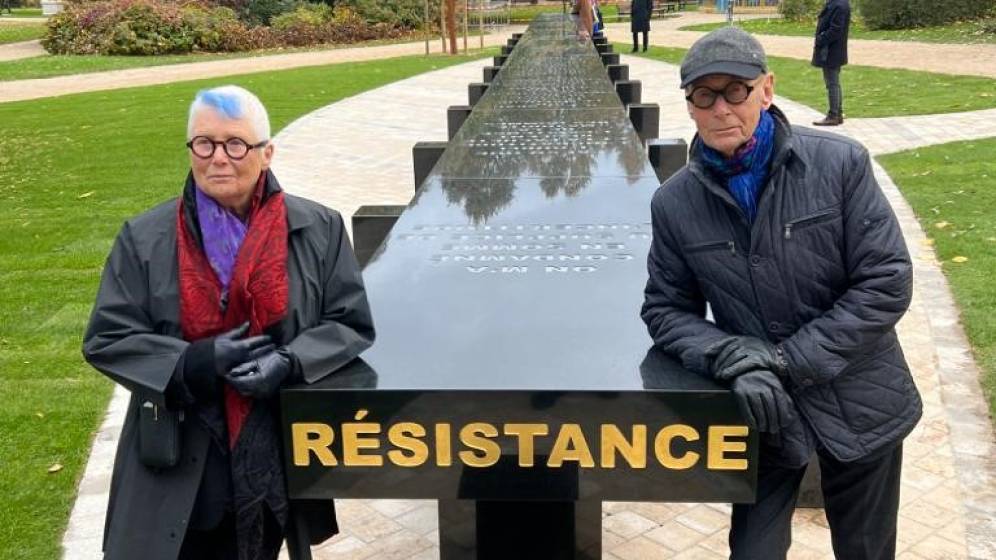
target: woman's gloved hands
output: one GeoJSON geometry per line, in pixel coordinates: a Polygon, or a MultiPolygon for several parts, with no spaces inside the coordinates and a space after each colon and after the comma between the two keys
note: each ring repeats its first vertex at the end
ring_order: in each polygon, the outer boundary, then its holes
{"type": "Polygon", "coordinates": [[[292,362],[290,356],[283,350],[273,351],[272,348],[269,353],[241,364],[232,369],[225,377],[226,381],[242,395],[256,399],[264,399],[273,396],[292,370],[292,362]]]}
{"type": "Polygon", "coordinates": [[[253,361],[274,351],[275,347],[269,335],[260,335],[247,338],[243,338],[250,328],[250,324],[246,322],[238,327],[214,337],[214,356],[215,374],[225,377],[234,368],[238,365],[253,361]]]}

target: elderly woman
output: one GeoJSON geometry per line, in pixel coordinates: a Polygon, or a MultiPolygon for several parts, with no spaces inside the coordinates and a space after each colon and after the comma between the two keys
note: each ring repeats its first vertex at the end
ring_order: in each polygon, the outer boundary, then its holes
{"type": "Polygon", "coordinates": [[[124,223],[107,261],[82,349],[88,362],[132,393],[115,462],[104,536],[105,559],[253,559],[276,558],[292,517],[306,520],[314,543],[336,533],[332,502],[289,502],[282,468],[277,395],[280,386],[318,380],[350,361],[373,342],[374,330],[359,270],[339,214],[316,203],[283,193],[269,166],[274,152],[266,110],[256,96],[241,88],[228,86],[200,92],[190,107],[187,136],[191,167],[181,196],[124,223]]]}

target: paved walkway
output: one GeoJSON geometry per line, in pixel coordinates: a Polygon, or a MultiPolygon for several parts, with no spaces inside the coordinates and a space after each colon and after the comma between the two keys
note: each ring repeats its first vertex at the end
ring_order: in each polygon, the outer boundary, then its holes
{"type": "MultiPolygon", "coordinates": [[[[23,100],[85,92],[168,83],[180,81],[341,62],[365,60],[424,53],[424,44],[419,42],[371,47],[354,47],[322,51],[263,56],[112,71],[39,79],[0,82],[0,102],[23,100]]],[[[890,41],[852,40],[848,43],[851,63],[888,68],[903,68],[941,73],[973,75],[996,78],[996,45],[961,45],[890,41]]],[[[703,33],[678,30],[682,26],[723,21],[723,15],[689,12],[684,12],[680,16],[652,22],[651,43],[660,46],[688,47],[703,33]]],[[[809,60],[813,43],[810,38],[761,35],[760,39],[768,54],[809,60]]],[[[45,54],[36,41],[0,46],[0,62],[45,54]]],[[[631,40],[628,23],[607,24],[607,35],[611,40],[627,43],[631,40]]],[[[485,37],[487,46],[503,44],[509,34],[524,29],[517,27],[485,37]]],[[[431,52],[439,52],[439,41],[430,41],[431,52]]],[[[746,17],[771,17],[766,15],[746,17]]]]}
{"type": "MultiPolygon", "coordinates": [[[[898,328],[925,404],[924,418],[906,441],[899,529],[900,560],[996,560],[996,447],[978,382],[978,373],[958,320],[958,313],[933,251],[912,212],[889,177],[876,165],[876,175],[898,214],[915,264],[915,295],[909,311],[898,328]]],[[[446,139],[446,106],[466,103],[466,83],[480,80],[483,60],[417,76],[329,105],[290,124],[276,138],[275,171],[289,191],[316,199],[349,215],[362,204],[405,204],[413,195],[411,147],[416,141],[446,139]]],[[[603,507],[603,549],[607,560],[681,559],[690,560],[725,558],[728,505],[613,503],[603,507]]],[[[421,560],[439,558],[435,502],[398,500],[339,500],[337,504],[342,534],[315,549],[317,559],[407,558],[421,560]]],[[[111,465],[127,395],[119,388],[97,436],[65,538],[65,559],[97,559],[111,465]]],[[[993,110],[951,116],[853,120],[838,130],[862,141],[876,154],[968,137],[996,136],[993,110]]],[[[624,56],[634,78],[643,80],[645,100],[661,104],[661,136],[690,138],[693,130],[677,88],[677,69],[669,64],[624,56]]],[[[797,511],[791,560],[832,559],[826,521],[819,510],[797,511]]],[[[779,98],[778,103],[794,122],[804,123],[820,116],[816,111],[779,98]]]]}
{"type": "MultiPolygon", "coordinates": [[[[170,83],[183,81],[346,62],[391,58],[400,56],[425,54],[425,42],[409,42],[385,45],[348,47],[327,50],[292,53],[148,67],[35,79],[0,82],[0,103],[95,91],[170,83]]],[[[485,46],[504,45],[511,34],[526,29],[520,26],[513,26],[485,36],[485,46]]],[[[435,41],[430,41],[430,52],[437,53],[442,49],[438,36],[435,41]]],[[[480,45],[480,38],[470,38],[469,46],[475,47],[480,45]]]]}
{"type": "MultiPolygon", "coordinates": [[[[898,41],[865,40],[851,39],[848,44],[849,60],[851,64],[918,70],[940,73],[972,75],[996,78],[996,44],[980,45],[944,44],[898,41]]],[[[678,28],[696,24],[723,21],[723,16],[693,12],[685,12],[679,17],[653,21],[650,39],[652,45],[688,48],[703,32],[678,31],[678,28]]],[[[812,38],[768,35],[757,35],[768,55],[810,60],[813,46],[812,38]]],[[[632,43],[628,23],[607,24],[607,36],[613,41],[632,43]]]]}
{"type": "MultiPolygon", "coordinates": [[[[45,55],[46,53],[39,40],[25,41],[0,45],[0,62],[11,61],[45,55]]],[[[0,93],[3,89],[2,82],[0,82],[0,93]]]]}

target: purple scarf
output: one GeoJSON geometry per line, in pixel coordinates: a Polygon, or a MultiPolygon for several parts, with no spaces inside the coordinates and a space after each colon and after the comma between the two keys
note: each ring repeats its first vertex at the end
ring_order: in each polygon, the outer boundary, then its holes
{"type": "Polygon", "coordinates": [[[225,209],[198,187],[195,187],[197,214],[202,236],[204,252],[222,287],[223,300],[226,298],[237,255],[248,230],[248,226],[234,214],[225,209]]]}

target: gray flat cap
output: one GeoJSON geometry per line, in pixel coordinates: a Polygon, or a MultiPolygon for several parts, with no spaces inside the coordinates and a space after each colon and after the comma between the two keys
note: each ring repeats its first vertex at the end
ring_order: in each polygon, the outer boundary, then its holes
{"type": "Polygon", "coordinates": [[[688,51],[682,62],[680,71],[681,79],[681,88],[685,88],[691,83],[704,76],[714,74],[725,74],[748,79],[753,79],[767,71],[766,57],[762,46],[755,38],[738,27],[727,26],[711,32],[697,40],[688,51]]]}

